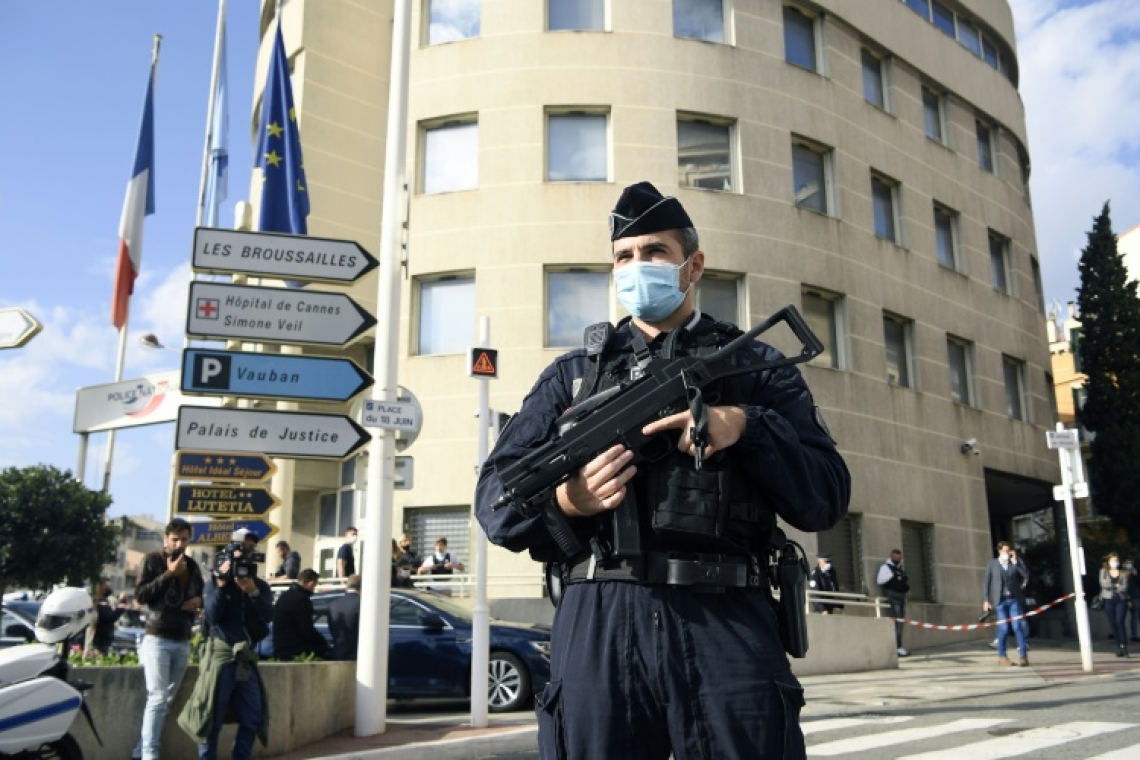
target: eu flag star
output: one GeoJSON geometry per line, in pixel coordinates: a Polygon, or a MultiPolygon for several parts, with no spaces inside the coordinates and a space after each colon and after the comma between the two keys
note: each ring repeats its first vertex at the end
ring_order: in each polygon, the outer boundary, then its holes
{"type": "Polygon", "coordinates": [[[296,122],[296,112],[295,107],[290,107],[288,112],[290,120],[296,122]]]}
{"type": "Polygon", "coordinates": [[[299,178],[296,182],[296,188],[298,192],[305,192],[306,189],[301,182],[299,178]]]}
{"type": "Polygon", "coordinates": [[[270,136],[275,137],[281,137],[284,131],[283,127],[275,122],[272,122],[267,125],[267,130],[270,136]]]}
{"type": "Polygon", "coordinates": [[[282,157],[277,154],[276,151],[271,151],[265,155],[267,164],[276,167],[281,165],[282,157]]]}

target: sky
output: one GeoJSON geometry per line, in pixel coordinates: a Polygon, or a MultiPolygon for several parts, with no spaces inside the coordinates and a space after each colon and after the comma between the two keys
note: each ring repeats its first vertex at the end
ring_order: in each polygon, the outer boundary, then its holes
{"type": "MultiPolygon", "coordinates": [[[[113,381],[118,340],[109,315],[123,197],[133,163],[154,33],[163,34],[156,89],[156,214],[146,221],[142,270],[132,302],[124,379],[178,368],[175,352],[142,348],[137,337],[152,332],[168,347],[181,348],[192,240],[200,178],[217,6],[212,0],[84,2],[77,0],[3,0],[0,4],[0,292],[0,306],[23,306],[43,323],[44,331],[23,348],[0,351],[0,468],[46,463],[75,471],[79,439],[72,431],[76,389],[113,381]]],[[[1077,263],[1091,222],[1105,201],[1111,201],[1117,233],[1140,223],[1140,2],[1134,0],[1010,0],[1017,27],[1021,94],[1026,108],[1032,165],[1031,188],[1046,302],[1074,301],[1079,281],[1077,263]]],[[[227,25],[231,176],[219,226],[232,227],[234,202],[246,197],[251,159],[249,118],[258,35],[258,0],[230,0],[227,25]]],[[[111,478],[112,514],[166,514],[174,433],[172,424],[125,429],[117,433],[111,478]]],[[[85,484],[100,487],[106,435],[94,434],[87,456],[85,484]]]]}

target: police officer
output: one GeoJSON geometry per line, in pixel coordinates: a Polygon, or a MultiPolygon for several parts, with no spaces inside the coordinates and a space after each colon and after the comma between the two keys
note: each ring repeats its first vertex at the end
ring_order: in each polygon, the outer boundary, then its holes
{"type": "MultiPolygon", "coordinates": [[[[817,566],[812,572],[810,584],[812,591],[830,593],[839,591],[836,572],[830,561],[831,554],[817,554],[817,566]]],[[[841,605],[827,602],[812,602],[813,611],[820,614],[829,614],[841,605]]]]}
{"type": "MultiPolygon", "coordinates": [[[[500,469],[554,437],[556,418],[575,402],[633,377],[651,357],[711,352],[740,332],[694,309],[695,291],[706,264],[693,225],[680,202],[643,181],[625,189],[609,219],[618,299],[631,314],[606,340],[559,357],[541,375],[482,468],[476,498],[476,515],[492,542],[542,561],[557,561],[566,587],[554,620],[550,683],[536,701],[542,758],[714,758],[800,758],[806,753],[798,720],[804,697],[782,647],[760,568],[778,515],[799,530],[827,530],[846,513],[851,480],[800,373],[793,367],[737,376],[706,390],[709,438],[699,469],[689,431],[693,424],[689,410],[669,412],[643,429],[645,435],[671,434],[676,447],[656,464],[631,464],[633,453],[618,444],[600,454],[552,492],[547,508],[560,511],[587,549],[568,557],[557,548],[539,510],[519,501],[493,509],[502,492],[500,469]],[[628,498],[638,509],[640,551],[633,557],[614,552],[613,512],[628,498]]],[[[762,360],[780,356],[772,347],[756,342],[751,346],[762,360]]]]}

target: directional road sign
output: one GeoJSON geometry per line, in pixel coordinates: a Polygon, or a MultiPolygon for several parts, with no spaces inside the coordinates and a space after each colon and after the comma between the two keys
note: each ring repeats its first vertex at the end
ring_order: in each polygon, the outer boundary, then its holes
{"type": "Polygon", "coordinates": [[[378,261],[357,243],[351,241],[212,228],[196,228],[191,268],[198,272],[251,274],[293,280],[306,280],[351,283],[378,266],[378,261]]]}
{"type": "Polygon", "coordinates": [[[191,283],[186,333],[189,337],[223,339],[239,339],[257,342],[328,345],[344,345],[376,324],[376,319],[345,294],[283,288],[256,287],[196,281],[191,283]]]}
{"type": "Polygon", "coordinates": [[[177,455],[176,468],[176,477],[182,479],[205,479],[222,482],[260,482],[270,479],[277,471],[276,465],[268,458],[262,454],[242,454],[234,452],[213,452],[179,451],[177,455]]]}
{"type": "Polygon", "coordinates": [[[179,411],[176,429],[176,448],[260,453],[285,458],[343,459],[359,449],[371,439],[371,435],[347,416],[301,412],[184,406],[179,411]]]}
{"type": "Polygon", "coordinates": [[[175,510],[178,516],[261,516],[281,503],[276,496],[263,487],[249,487],[209,484],[180,484],[177,488],[175,498],[175,510]]]}
{"type": "Polygon", "coordinates": [[[191,394],[243,396],[288,399],[345,402],[373,384],[373,378],[354,362],[345,358],[329,358],[291,354],[256,353],[189,348],[183,351],[182,378],[182,391],[191,394]]]}
{"type": "Polygon", "coordinates": [[[217,521],[190,522],[192,531],[190,543],[196,545],[223,545],[231,542],[233,532],[243,528],[254,532],[258,537],[259,543],[279,533],[279,527],[260,520],[222,520],[217,521]]]}
{"type": "Polygon", "coordinates": [[[20,347],[24,345],[42,330],[42,324],[24,309],[17,307],[0,308],[0,350],[20,347]]]}

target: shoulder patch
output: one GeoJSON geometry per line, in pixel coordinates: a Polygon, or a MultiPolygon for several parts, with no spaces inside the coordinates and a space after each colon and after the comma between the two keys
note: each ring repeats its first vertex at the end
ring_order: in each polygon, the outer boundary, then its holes
{"type": "Polygon", "coordinates": [[[820,406],[814,406],[813,419],[817,427],[821,429],[833,443],[835,443],[834,439],[829,429],[824,420],[820,406]]]}

